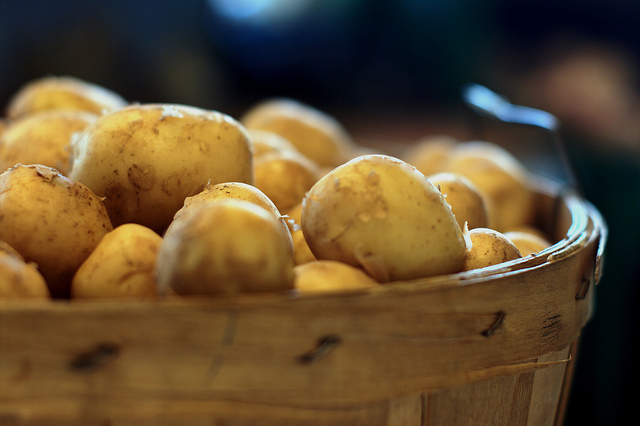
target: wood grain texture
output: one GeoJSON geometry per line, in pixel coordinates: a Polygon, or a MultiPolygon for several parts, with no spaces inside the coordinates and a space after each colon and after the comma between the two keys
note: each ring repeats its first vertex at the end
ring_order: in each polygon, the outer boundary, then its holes
{"type": "Polygon", "coordinates": [[[0,306],[0,424],[227,424],[397,425],[496,424],[523,425],[553,424],[567,390],[569,349],[577,340],[592,311],[594,275],[600,243],[600,220],[589,206],[574,198],[568,200],[563,215],[572,221],[569,234],[544,255],[530,257],[482,271],[393,284],[374,289],[331,295],[264,294],[202,299],[171,299],[154,302],[88,302],[14,303],[0,306]],[[585,278],[590,285],[582,298],[575,297],[582,292],[585,278]]]}

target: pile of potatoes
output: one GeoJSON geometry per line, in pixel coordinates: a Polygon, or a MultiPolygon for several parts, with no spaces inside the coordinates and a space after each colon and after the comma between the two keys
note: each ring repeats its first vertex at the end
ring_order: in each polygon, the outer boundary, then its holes
{"type": "Polygon", "coordinates": [[[336,118],[296,100],[280,98],[263,100],[237,119],[223,113],[186,105],[131,103],[107,89],[70,77],[46,77],[27,84],[13,96],[0,123],[0,294],[0,299],[106,299],[202,296],[291,291],[306,293],[355,290],[482,268],[537,253],[552,244],[535,226],[535,197],[526,168],[501,147],[486,141],[460,141],[444,136],[418,140],[399,158],[359,147],[336,118]]]}

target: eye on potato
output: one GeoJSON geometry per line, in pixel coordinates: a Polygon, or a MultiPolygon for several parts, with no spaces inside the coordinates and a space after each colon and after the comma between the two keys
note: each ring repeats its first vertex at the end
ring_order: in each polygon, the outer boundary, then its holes
{"type": "Polygon", "coordinates": [[[462,268],[466,249],[466,244],[461,230],[445,198],[425,176],[412,166],[396,158],[384,155],[365,155],[354,159],[334,169],[323,177],[308,191],[303,203],[301,219],[304,236],[311,250],[318,260],[337,260],[357,267],[361,267],[380,282],[415,279],[429,276],[459,272],[462,268]]]}
{"type": "Polygon", "coordinates": [[[206,296],[255,292],[270,292],[291,290],[294,286],[293,257],[289,240],[283,234],[280,222],[267,210],[249,201],[228,199],[203,202],[178,217],[167,230],[159,251],[156,272],[160,294],[195,295],[206,296]]]}
{"type": "Polygon", "coordinates": [[[50,299],[50,292],[44,279],[34,263],[26,262],[22,256],[14,249],[5,242],[0,241],[0,301],[32,299],[46,300],[50,299]]]}
{"type": "Polygon", "coordinates": [[[187,197],[198,194],[208,182],[215,183],[235,181],[253,184],[252,154],[248,133],[237,121],[223,113],[179,105],[155,104],[130,106],[100,117],[74,140],[72,154],[71,178],[88,186],[94,193],[105,198],[105,205],[114,226],[132,222],[146,226],[161,234],[169,224],[187,197]]]}
{"type": "Polygon", "coordinates": [[[85,186],[63,175],[56,170],[42,165],[24,165],[18,164],[0,175],[0,239],[10,245],[28,261],[36,263],[48,286],[52,297],[69,297],[71,281],[78,268],[91,253],[105,235],[113,229],[112,225],[101,199],[85,186]]]}
{"type": "Polygon", "coordinates": [[[490,223],[488,227],[502,232],[517,226],[532,224],[536,213],[534,193],[529,185],[529,175],[524,165],[520,162],[510,153],[498,145],[484,141],[469,141],[459,143],[450,150],[449,159],[446,165],[446,171],[463,175],[471,181],[485,196],[488,203],[490,223]]]}
{"type": "Polygon", "coordinates": [[[293,207],[301,203],[306,193],[321,176],[321,169],[314,163],[300,153],[292,152],[276,152],[266,153],[255,159],[254,166],[255,186],[269,197],[282,213],[286,214],[293,207]]]}
{"type": "Polygon", "coordinates": [[[484,197],[470,180],[459,174],[449,173],[438,173],[427,177],[440,191],[444,195],[447,202],[451,207],[453,213],[461,229],[465,229],[465,226],[470,229],[488,226],[488,213],[484,197]]]}
{"type": "Polygon", "coordinates": [[[280,223],[286,238],[291,240],[291,247],[293,251],[293,243],[289,226],[284,217],[274,203],[259,189],[255,186],[240,182],[226,182],[224,183],[214,184],[208,183],[200,193],[185,199],[183,207],[174,215],[174,220],[183,214],[187,211],[204,202],[212,200],[216,200],[235,199],[248,201],[264,208],[271,213],[280,223]]]}
{"type": "Polygon", "coordinates": [[[343,163],[352,157],[352,152],[354,145],[351,137],[341,124],[334,117],[311,106],[292,99],[282,98],[271,98],[258,103],[248,110],[240,120],[248,129],[258,129],[271,131],[284,137],[289,141],[304,155],[321,167],[334,167],[343,163]]]}
{"type": "Polygon", "coordinates": [[[71,286],[71,298],[76,299],[155,298],[158,294],[155,273],[155,268],[158,251],[163,238],[154,231],[141,225],[130,223],[121,225],[106,235],[79,268],[73,278],[71,286]]]}
{"type": "Polygon", "coordinates": [[[45,77],[29,82],[18,90],[8,102],[6,113],[8,118],[13,119],[39,111],[48,110],[79,110],[91,112],[99,115],[106,111],[114,111],[125,106],[129,103],[116,93],[103,87],[77,78],[65,76],[45,77]]]}
{"type": "Polygon", "coordinates": [[[381,285],[368,275],[361,269],[341,262],[329,260],[320,260],[298,265],[294,267],[295,278],[294,285],[296,290],[302,294],[333,292],[354,290],[372,288],[381,285]]]}
{"type": "Polygon", "coordinates": [[[4,134],[0,134],[0,170],[4,170],[18,163],[25,164],[40,164],[57,169],[67,177],[69,173],[70,141],[74,134],[83,130],[99,117],[93,113],[77,110],[49,110],[30,114],[14,121],[7,128],[4,134]]]}
{"type": "Polygon", "coordinates": [[[465,259],[464,268],[465,271],[482,268],[517,259],[522,257],[522,255],[514,243],[499,232],[488,228],[476,228],[469,231],[468,235],[471,245],[468,249],[467,255],[465,259]]]}

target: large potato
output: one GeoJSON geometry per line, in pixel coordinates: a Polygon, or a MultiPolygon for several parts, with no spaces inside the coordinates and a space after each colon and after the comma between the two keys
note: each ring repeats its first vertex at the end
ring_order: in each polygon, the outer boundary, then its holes
{"type": "Polygon", "coordinates": [[[0,241],[0,302],[8,300],[35,299],[50,299],[50,293],[44,278],[40,273],[34,263],[26,262],[22,256],[14,249],[3,241],[0,241]]]}
{"type": "Polygon", "coordinates": [[[214,184],[208,183],[200,193],[185,199],[183,207],[175,214],[174,220],[189,210],[207,201],[212,200],[236,199],[248,201],[264,208],[271,213],[280,222],[284,235],[290,241],[293,251],[293,243],[289,226],[277,207],[261,190],[254,186],[240,182],[226,182],[224,183],[214,184]]]}
{"type": "Polygon", "coordinates": [[[249,129],[267,130],[278,134],[286,138],[304,155],[322,167],[334,167],[343,163],[352,157],[354,145],[351,137],[341,124],[334,117],[311,106],[292,99],[282,98],[273,98],[261,102],[249,109],[241,119],[242,123],[249,129]]]}
{"type": "Polygon", "coordinates": [[[0,238],[18,251],[27,261],[36,263],[45,279],[53,297],[68,297],[72,278],[80,266],[95,248],[103,237],[113,228],[101,199],[83,185],[63,175],[54,169],[39,165],[19,165],[0,174],[0,238]]]}
{"type": "Polygon", "coordinates": [[[159,248],[163,239],[153,230],[138,224],[129,223],[121,225],[106,235],[79,268],[72,280],[71,291],[71,297],[77,299],[134,298],[155,298],[158,294],[155,276],[155,267],[159,248]]]}
{"type": "Polygon", "coordinates": [[[492,229],[486,228],[476,228],[469,231],[468,236],[471,245],[468,249],[467,255],[465,259],[464,270],[472,270],[495,265],[520,258],[523,256],[513,242],[512,242],[501,233],[492,229]]]}
{"type": "Polygon", "coordinates": [[[161,233],[170,223],[174,215],[183,205],[185,198],[201,191],[207,182],[215,183],[235,181],[253,184],[252,154],[248,133],[237,121],[222,113],[179,105],[144,104],[130,106],[112,113],[103,115],[77,137],[73,144],[71,177],[87,186],[98,195],[105,198],[105,204],[114,226],[130,222],[141,224],[161,233]]]}
{"type": "Polygon", "coordinates": [[[331,292],[357,290],[377,287],[381,285],[361,269],[341,262],[329,260],[319,260],[295,266],[294,269],[295,277],[294,286],[299,293],[306,294],[331,292]]]}
{"type": "Polygon", "coordinates": [[[321,169],[314,163],[301,154],[294,152],[270,152],[255,159],[254,166],[255,186],[269,197],[282,213],[286,214],[293,207],[301,203],[306,193],[321,177],[321,169]]]}
{"type": "Polygon", "coordinates": [[[524,165],[505,149],[493,143],[484,141],[470,141],[458,143],[450,151],[446,171],[463,175],[469,179],[485,196],[488,202],[490,223],[488,227],[502,232],[514,227],[531,224],[534,220],[536,212],[535,199],[534,193],[529,184],[529,174],[524,165]]]}
{"type": "Polygon", "coordinates": [[[4,170],[18,163],[27,164],[40,164],[54,168],[66,176],[69,174],[70,140],[72,136],[88,127],[99,116],[95,114],[83,111],[61,110],[50,110],[30,114],[14,121],[0,137],[0,170],[4,170]]]}
{"type": "Polygon", "coordinates": [[[485,198],[471,181],[460,174],[450,173],[438,173],[427,177],[440,191],[444,195],[447,202],[451,207],[453,213],[461,229],[469,228],[488,227],[488,213],[485,198]]]}
{"type": "Polygon", "coordinates": [[[98,114],[119,109],[127,105],[127,101],[116,93],[101,86],[76,78],[65,76],[58,77],[45,77],[29,82],[18,90],[8,102],[6,116],[13,119],[39,111],[48,110],[81,110],[98,114]]]}
{"type": "Polygon", "coordinates": [[[294,286],[293,259],[290,242],[283,234],[280,223],[271,212],[249,201],[228,199],[207,201],[196,206],[178,217],[167,230],[158,255],[156,273],[160,294],[174,293],[178,295],[207,295],[234,294],[248,292],[265,292],[291,290],[294,286]]]}
{"type": "Polygon", "coordinates": [[[301,217],[302,227],[306,241],[317,259],[338,260],[364,269],[380,282],[410,279],[459,272],[462,268],[466,247],[462,232],[445,198],[425,176],[407,163],[393,157],[382,155],[365,155],[354,159],[328,173],[311,188],[305,197],[301,217]]]}

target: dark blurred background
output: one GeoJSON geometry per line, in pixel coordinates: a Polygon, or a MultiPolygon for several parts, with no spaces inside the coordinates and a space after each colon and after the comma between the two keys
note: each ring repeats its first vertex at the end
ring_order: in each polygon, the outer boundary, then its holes
{"type": "Polygon", "coordinates": [[[638,289],[639,285],[640,199],[640,2],[636,0],[483,0],[187,0],[177,1],[147,0],[0,0],[0,105],[3,109],[14,92],[27,82],[46,75],[70,75],[107,87],[131,101],[180,103],[220,110],[237,118],[254,103],[268,96],[291,96],[335,115],[356,137],[411,140],[430,133],[448,133],[461,137],[473,137],[460,119],[460,88],[469,81],[484,84],[518,103],[547,110],[561,118],[563,139],[570,153],[582,192],[602,211],[611,229],[603,280],[597,288],[596,313],[584,332],[566,425],[623,425],[631,413],[631,390],[635,390],[638,289]]]}

